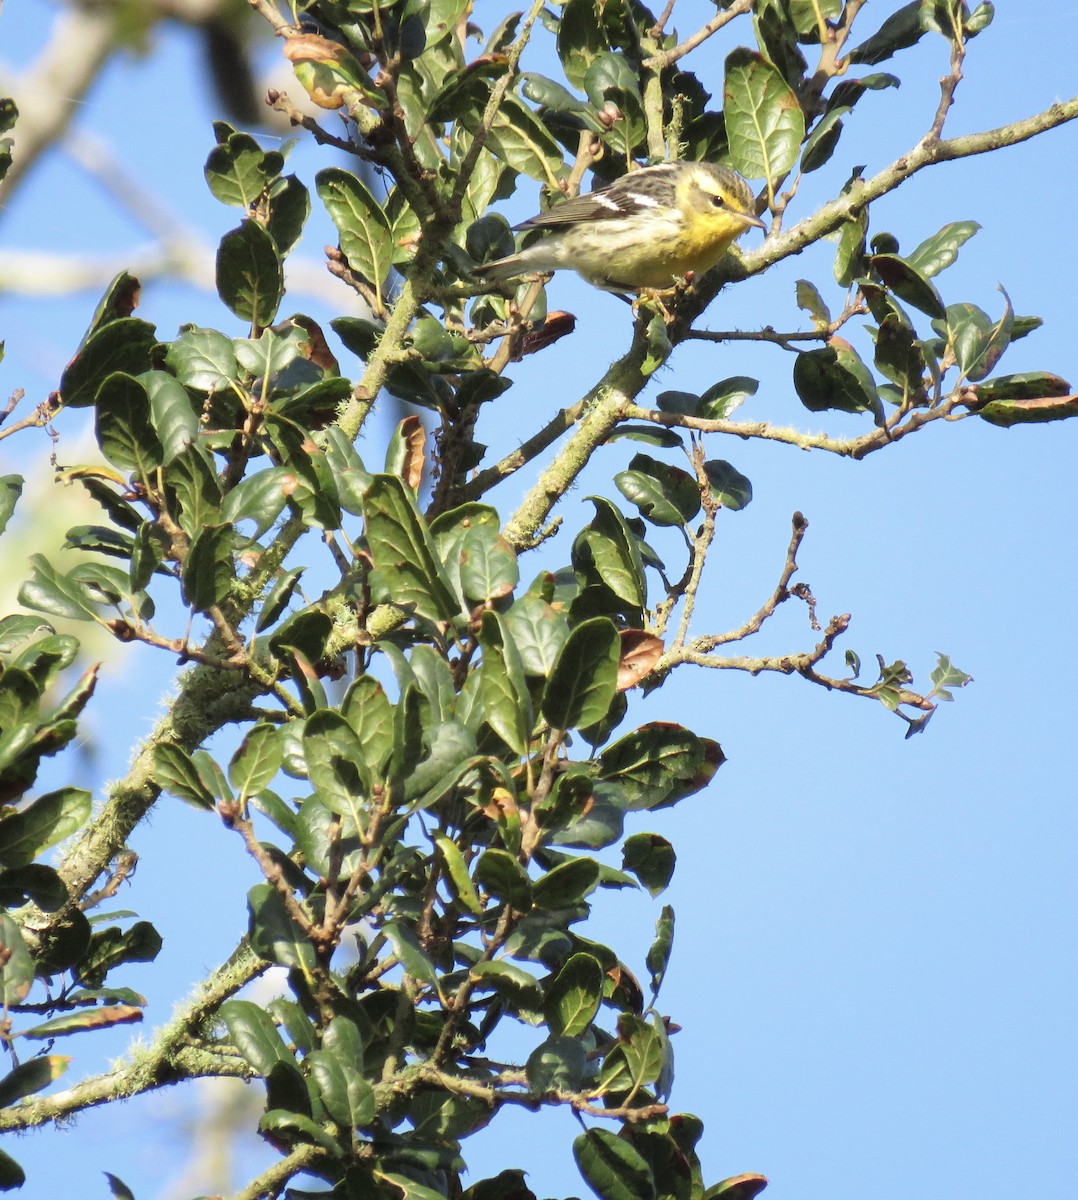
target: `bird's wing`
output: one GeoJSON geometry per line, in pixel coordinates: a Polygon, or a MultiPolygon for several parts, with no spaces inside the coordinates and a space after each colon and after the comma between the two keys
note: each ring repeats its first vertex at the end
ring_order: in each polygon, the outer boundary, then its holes
{"type": "Polygon", "coordinates": [[[610,185],[559,203],[550,209],[514,226],[515,229],[551,229],[574,224],[590,222],[620,216],[630,216],[661,204],[655,193],[662,195],[670,186],[668,179],[672,169],[671,164],[659,164],[621,177],[610,185]]]}

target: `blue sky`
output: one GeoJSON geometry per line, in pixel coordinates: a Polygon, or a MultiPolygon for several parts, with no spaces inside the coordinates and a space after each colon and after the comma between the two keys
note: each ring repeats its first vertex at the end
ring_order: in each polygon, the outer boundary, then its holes
{"type": "MultiPolygon", "coordinates": [[[[755,499],[745,512],[723,514],[697,631],[736,627],[774,587],[796,508],[811,521],[798,577],[811,583],[822,615],[853,613],[844,647],[906,659],[923,681],[941,650],[976,678],[920,737],[904,742],[900,723],[876,705],[826,693],[800,680],[685,671],[635,709],[636,720],[677,719],[720,741],[729,759],[707,792],[644,824],[673,839],[680,862],[667,898],[679,912],[674,959],[659,1005],[678,1022],[675,1105],[706,1120],[702,1153],[708,1182],[747,1170],[768,1174],[775,1200],[891,1200],[942,1191],[959,1200],[1009,1200],[1038,1179],[1065,1195],[1078,1179],[1074,1102],[1078,816],[1071,753],[1075,635],[1074,423],[1004,431],[973,421],[931,429],[859,464],[760,442],[709,443],[753,480],[755,499]]],[[[947,301],[970,300],[997,314],[1004,284],[1018,312],[1043,315],[1046,327],[1009,350],[1001,371],[1047,369],[1078,378],[1072,311],[1078,252],[1070,224],[1078,132],[1073,125],[1001,154],[932,169],[872,210],[872,231],[888,229],[909,249],[949,220],[975,219],[984,227],[938,282],[947,301]]],[[[143,864],[123,903],[159,925],[166,943],[157,967],[132,967],[123,981],[148,994],[150,1028],[229,950],[254,872],[213,819],[168,801],[134,840],[143,864]]],[[[201,178],[215,111],[202,81],[194,36],[174,29],[156,37],[152,57],[114,62],[79,113],[73,131],[111,139],[115,154],[203,236],[209,255],[235,218],[211,198],[201,178]]],[[[167,1120],[191,1111],[180,1092],[81,1117],[72,1129],[23,1139],[11,1148],[32,1175],[25,1195],[107,1195],[99,1170],[120,1174],[142,1200],[197,1193],[169,1190],[185,1163],[184,1137],[167,1120]]],[[[1071,93],[1078,56],[1078,8],[1002,2],[994,25],[972,44],[948,132],[969,132],[1027,115],[1071,93]]],[[[550,304],[576,312],[578,329],[488,410],[481,437],[505,448],[583,391],[629,338],[629,310],[568,276],[550,285],[550,304]]],[[[147,240],[68,156],[43,162],[0,219],[4,249],[132,251],[147,240]]],[[[855,163],[878,169],[919,138],[933,111],[947,46],[932,37],[890,64],[903,88],[865,97],[830,166],[806,180],[791,213],[797,219],[834,191],[855,163]]],[[[97,300],[87,294],[61,300],[0,297],[0,396],[21,385],[35,401],[52,389],[97,300]]],[[[780,351],[697,345],[681,349],[652,389],[700,390],[725,375],[754,374],[762,385],[746,416],[842,433],[861,429],[857,419],[805,413],[790,386],[790,359],[780,351]]],[[[91,729],[97,756],[65,768],[99,783],[123,773],[132,738],[148,730],[171,669],[165,657],[141,652],[110,657],[91,729]]],[[[477,1140],[473,1177],[519,1164],[539,1196],[583,1193],[568,1150],[575,1123],[507,1113],[477,1140]]],[[[701,322],[707,328],[798,327],[794,280],[829,284],[832,249],[826,245],[720,296],[701,322]]],[[[243,332],[211,295],[161,283],[145,288],[140,312],[168,338],[182,320],[243,332]]],[[[597,900],[594,937],[612,939],[640,969],[659,904],[618,894],[597,900]]],[[[3,11],[0,61],[30,63],[55,10],[30,1],[3,11]]],[[[610,480],[634,452],[624,441],[605,449],[562,509],[570,530],[590,513],[586,494],[616,495],[610,480]]],[[[814,638],[790,604],[747,650],[771,654],[808,648],[814,638]]],[[[23,436],[0,444],[0,470],[24,469],[35,449],[44,467],[50,447],[23,436]]],[[[689,60],[706,81],[733,43],[724,41],[689,60]]],[[[535,188],[526,183],[504,210],[515,220],[535,211],[535,188]]],[[[299,253],[313,263],[330,234],[323,225],[307,234],[299,253]]],[[[293,167],[308,182],[325,160],[299,147],[293,167]]],[[[63,417],[61,451],[78,444],[80,413],[63,417]]],[[[497,497],[505,512],[536,473],[530,469],[497,497]]],[[[476,20],[492,27],[508,6],[480,4],[476,20]]],[[[127,1036],[103,1047],[93,1070],[121,1052],[127,1036]]],[[[867,30],[893,6],[869,6],[860,21],[867,30]]],[[[385,423],[367,435],[373,461],[385,423]]],[[[322,320],[335,310],[295,300],[322,320]]],[[[5,562],[4,579],[19,577],[22,564],[5,562]]]]}

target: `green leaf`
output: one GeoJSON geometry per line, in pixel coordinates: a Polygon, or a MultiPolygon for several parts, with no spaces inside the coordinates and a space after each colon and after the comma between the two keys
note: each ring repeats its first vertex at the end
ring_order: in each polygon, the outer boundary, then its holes
{"type": "Polygon", "coordinates": [[[20,1031],[21,1036],[38,1040],[49,1040],[94,1029],[109,1028],[122,1024],[140,1023],[144,1015],[141,1008],[128,1005],[98,1006],[86,1012],[67,1014],[20,1031]]]}
{"type": "Polygon", "coordinates": [[[587,1071],[587,1058],[585,1049],[580,1040],[574,1037],[550,1036],[531,1053],[526,1064],[526,1073],[529,1089],[533,1093],[539,1095],[555,1091],[578,1091],[587,1071]]]}
{"type": "Polygon", "coordinates": [[[353,1063],[342,1059],[328,1049],[316,1049],[305,1057],[304,1064],[315,1084],[318,1094],[330,1117],[346,1130],[371,1124],[376,1112],[376,1101],[373,1089],[353,1063]]]}
{"type": "Polygon", "coordinates": [[[57,912],[66,905],[70,898],[67,887],[53,868],[43,864],[31,863],[20,868],[0,870],[0,907],[17,908],[29,900],[44,912],[57,912]]]}
{"type": "Polygon", "coordinates": [[[370,577],[372,599],[393,603],[431,620],[450,620],[458,612],[446,580],[435,557],[430,537],[403,482],[394,475],[373,475],[364,499],[364,512],[367,524],[367,538],[375,568],[370,577]]]}
{"type": "Polygon", "coordinates": [[[994,400],[976,410],[978,416],[994,426],[1006,428],[1022,424],[1032,424],[1078,417],[1078,396],[1068,395],[1061,397],[1048,397],[994,400]]]}
{"type": "Polygon", "coordinates": [[[79,981],[94,989],[102,986],[109,971],[125,962],[153,962],[162,948],[161,936],[150,922],[138,921],[125,931],[114,925],[93,933],[87,950],[78,963],[77,973],[79,981]]]}
{"type": "Polygon", "coordinates": [[[351,269],[372,285],[380,299],[382,287],[391,269],[393,248],[390,224],[384,211],[364,184],[355,176],[340,168],[332,167],[321,170],[316,176],[316,189],[339,233],[341,249],[351,269]]]}
{"type": "Polygon", "coordinates": [[[656,923],[656,937],[648,951],[645,961],[651,976],[651,986],[653,994],[657,995],[660,989],[668,966],[673,944],[675,921],[674,911],[671,906],[665,905],[656,923]]]}
{"type": "Polygon", "coordinates": [[[32,554],[29,559],[32,569],[31,577],[20,586],[17,599],[21,605],[50,615],[73,620],[89,620],[96,615],[97,605],[89,589],[69,576],[59,574],[45,556],[40,554],[32,554]]]}
{"type": "Polygon", "coordinates": [[[224,1003],[219,1010],[227,1028],[231,1040],[245,1060],[258,1075],[267,1076],[278,1061],[294,1066],[294,1058],[289,1052],[272,1017],[266,1012],[263,1006],[250,1001],[232,999],[224,1003]]]}
{"type": "Polygon", "coordinates": [[[536,907],[550,909],[568,908],[578,903],[598,885],[601,873],[599,863],[592,858],[571,858],[559,864],[535,881],[532,889],[533,903],[536,907]]]}
{"type": "Polygon", "coordinates": [[[864,42],[851,50],[848,57],[851,62],[858,64],[875,65],[891,57],[900,50],[913,46],[925,32],[921,19],[922,0],[912,0],[887,17],[879,29],[864,42]]]}
{"type": "MultiPolygon", "coordinates": [[[[0,1003],[6,1009],[24,1001],[29,992],[35,976],[35,963],[16,923],[6,912],[0,911],[0,939],[5,951],[4,956],[0,957],[0,1003]]],[[[80,916],[85,923],[85,917],[80,916]]]]}
{"type": "Polygon", "coordinates": [[[734,511],[740,511],[750,503],[752,498],[752,483],[726,460],[710,460],[703,465],[714,498],[723,508],[734,511]]]}
{"type": "Polygon", "coordinates": [[[725,120],[732,166],[748,179],[766,179],[770,190],[774,188],[796,162],[805,133],[805,121],[796,96],[777,69],[756,52],[739,46],[726,58],[723,92],[725,120]]]}
{"type": "Polygon", "coordinates": [[[251,535],[252,540],[259,538],[272,526],[284,508],[293,489],[294,478],[288,468],[277,466],[258,471],[244,479],[225,496],[221,508],[221,514],[226,521],[234,524],[244,520],[254,520],[255,528],[251,535]]]}
{"type": "Polygon", "coordinates": [[[518,999],[523,999],[528,1005],[537,1007],[541,1002],[540,988],[537,979],[522,968],[503,960],[479,962],[470,967],[469,974],[472,979],[477,981],[477,990],[495,989],[518,999]]]}
{"type": "Polygon", "coordinates": [[[474,881],[489,894],[507,903],[516,912],[526,912],[531,906],[531,884],[526,872],[517,860],[505,850],[493,848],[484,851],[477,862],[473,872],[474,881]]]}
{"type": "Polygon", "coordinates": [[[188,604],[197,611],[205,611],[221,602],[228,594],[235,580],[235,572],[232,554],[233,529],[229,524],[210,524],[202,527],[193,537],[184,563],[182,580],[184,596],[188,604]]]}
{"type": "Polygon", "coordinates": [[[484,759],[476,754],[476,737],[463,723],[452,718],[435,726],[430,733],[430,750],[428,755],[417,763],[404,782],[404,799],[419,808],[426,808],[438,802],[470,771],[484,759]]]}
{"type": "Polygon", "coordinates": [[[848,106],[832,107],[817,123],[805,141],[802,151],[801,169],[803,173],[808,173],[824,165],[832,156],[837,145],[843,127],[842,120],[851,111],[848,106]]]}
{"type": "Polygon", "coordinates": [[[86,407],[94,403],[101,385],[108,376],[118,373],[136,376],[150,369],[152,352],[157,343],[155,326],[137,318],[126,317],[107,322],[89,335],[61,376],[59,391],[67,408],[86,407]]]}
{"type": "Polygon", "coordinates": [[[568,623],[564,613],[538,596],[529,593],[516,600],[504,618],[508,632],[514,641],[526,674],[535,677],[546,677],[553,668],[558,653],[568,635],[568,623]]]}
{"type": "Polygon", "coordinates": [[[414,1095],[408,1105],[408,1115],[413,1127],[412,1134],[418,1142],[462,1139],[488,1123],[493,1115],[488,1104],[478,1098],[456,1095],[444,1090],[430,1090],[414,1095]]]}
{"type": "MultiPolygon", "coordinates": [[[[5,1191],[21,1188],[26,1180],[25,1173],[16,1161],[5,1152],[0,1149],[0,1189],[5,1191]]],[[[10,145],[13,139],[0,139],[0,179],[2,179],[10,162],[10,145]]]]}
{"type": "Polygon", "coordinates": [[[92,808],[92,798],[89,792],[75,787],[66,787],[44,794],[22,809],[9,813],[0,823],[0,862],[4,867],[19,867],[30,863],[46,850],[78,832],[89,819],[92,808]]]}
{"type": "Polygon", "coordinates": [[[149,399],[152,425],[162,446],[164,463],[169,463],[196,439],[199,429],[199,414],[195,411],[187,391],[174,376],[164,371],[154,370],[143,373],[139,379],[149,399]]]}
{"type": "Polygon", "coordinates": [[[839,239],[833,269],[835,280],[843,287],[848,287],[852,282],[865,274],[867,267],[865,256],[865,245],[868,226],[867,212],[860,211],[851,219],[843,223],[839,231],[839,239]]]}
{"type": "Polygon", "coordinates": [[[216,330],[189,325],[183,328],[178,338],[169,345],[166,362],[181,384],[198,391],[212,393],[229,388],[239,374],[232,340],[216,330]]]}
{"type": "Polygon", "coordinates": [[[546,989],[543,1008],[549,1028],[557,1036],[576,1037],[588,1030],[597,1013],[602,1000],[604,977],[602,965],[590,954],[576,953],[567,959],[546,989]]]}
{"type": "MultiPolygon", "coordinates": [[[[303,331],[293,325],[280,332],[271,329],[262,329],[257,337],[234,339],[233,346],[237,363],[243,372],[255,379],[271,379],[278,376],[299,358],[307,336],[303,331]]],[[[303,364],[314,373],[318,370],[304,360],[303,364]]]]}
{"type": "Polygon", "coordinates": [[[202,779],[191,757],[182,747],[170,742],[158,742],[153,751],[154,779],[160,788],[196,807],[213,811],[216,807],[216,799],[202,779]]]}
{"type": "Polygon", "coordinates": [[[52,636],[55,632],[52,626],[38,617],[22,614],[11,614],[0,619],[0,655],[7,657],[14,654],[20,646],[43,635],[52,636]]]}
{"type": "MultiPolygon", "coordinates": [[[[976,400],[982,404],[1002,400],[1030,400],[1046,398],[1068,398],[1072,384],[1059,376],[1049,372],[1027,372],[997,377],[980,383],[976,390],[976,400]]],[[[970,402],[969,407],[977,412],[976,402],[970,402]]]]}
{"type": "MultiPolygon", "coordinates": [[[[566,172],[561,147],[537,115],[513,95],[507,93],[500,106],[487,136],[486,147],[513,170],[551,187],[557,187],[558,181],[566,172]]],[[[461,123],[475,137],[483,110],[470,107],[461,114],[461,123]]]]}
{"type": "Polygon", "coordinates": [[[616,474],[614,481],[622,495],[637,507],[643,517],[656,525],[682,527],[694,518],[700,510],[700,495],[698,483],[688,472],[644,454],[637,454],[631,461],[627,469],[616,474]]]}
{"type": "Polygon", "coordinates": [[[27,1096],[35,1094],[47,1087],[65,1072],[71,1061],[70,1056],[58,1055],[46,1055],[33,1058],[18,1065],[0,1080],[0,1108],[4,1108],[27,1096]]]}
{"type": "Polygon", "coordinates": [[[233,132],[224,141],[217,144],[209,154],[204,169],[205,178],[213,195],[224,204],[245,209],[252,207],[271,183],[279,176],[284,164],[284,156],[277,150],[264,151],[250,134],[233,132]]]}
{"type": "Polygon", "coordinates": [[[946,310],[941,297],[929,279],[896,254],[873,254],[868,260],[871,268],[891,291],[911,305],[933,318],[944,318],[946,310]]]}
{"type": "Polygon", "coordinates": [[[764,1176],[749,1173],[729,1178],[714,1185],[705,1192],[704,1200],[753,1200],[766,1187],[768,1182],[764,1176]]]}
{"type": "Polygon", "coordinates": [[[164,463],[164,448],[152,424],[150,401],[146,388],[140,380],[119,371],[108,376],[101,385],[96,398],[96,427],[98,442],[106,458],[119,469],[130,471],[142,480],[148,480],[150,472],[164,463]]]}
{"type": "Polygon", "coordinates": [[[174,507],[171,511],[188,537],[195,538],[206,526],[220,524],[220,489],[208,451],[201,443],[192,443],[165,468],[166,485],[173,493],[174,507]]]}
{"type": "Polygon", "coordinates": [[[284,291],[283,271],[280,255],[272,237],[260,223],[246,218],[240,226],[224,235],[219,246],[216,262],[216,283],[220,298],[236,316],[259,328],[272,324],[284,291]]]}
{"type": "Polygon", "coordinates": [[[375,1177],[390,1184],[399,1190],[401,1194],[401,1200],[444,1200],[444,1195],[442,1191],[419,1183],[409,1176],[398,1173],[374,1170],[375,1177]]]}
{"type": "Polygon", "coordinates": [[[664,1039],[662,1033],[647,1021],[631,1013],[623,1013],[618,1020],[618,1042],[603,1064],[600,1083],[604,1088],[634,1092],[657,1081],[664,1066],[664,1039]]]}
{"type": "Polygon", "coordinates": [[[784,0],[784,5],[791,23],[801,42],[809,44],[820,44],[820,19],[832,22],[837,20],[842,10],[842,0],[784,0]]]}
{"type": "Polygon", "coordinates": [[[78,658],[79,640],[69,635],[52,634],[38,640],[25,648],[10,660],[6,667],[27,671],[43,694],[56,682],[59,674],[73,663],[78,658]]]}
{"type": "Polygon", "coordinates": [[[946,310],[946,324],[934,321],[933,328],[948,339],[953,348],[956,360],[965,377],[975,383],[991,373],[1011,339],[1013,324],[1013,311],[1008,298],[1004,292],[1005,306],[1003,315],[996,323],[978,306],[970,304],[949,305],[946,310]]]}
{"type": "Polygon", "coordinates": [[[667,807],[706,787],[725,758],[717,743],[701,738],[682,726],[666,722],[652,722],[641,726],[603,751],[599,758],[600,779],[617,785],[629,810],[638,811],[667,807]]]}
{"type": "Polygon", "coordinates": [[[620,642],[616,626],[607,617],[595,617],[583,622],[574,629],[562,646],[545,687],[541,703],[541,713],[554,729],[567,729],[584,727],[597,723],[608,713],[616,692],[620,642]]]}
{"type": "Polygon", "coordinates": [[[617,597],[635,610],[642,609],[646,601],[646,582],[638,543],[620,510],[607,499],[593,495],[589,499],[594,505],[597,513],[576,540],[573,549],[575,569],[586,576],[595,576],[617,597]]]}
{"type": "Polygon", "coordinates": [[[514,753],[522,757],[527,754],[533,723],[533,714],[522,663],[510,633],[499,614],[489,611],[484,613],[479,638],[483,656],[480,672],[480,697],[486,722],[514,753]]]}
{"type": "Polygon", "coordinates": [[[830,346],[800,353],[796,356],[793,372],[793,383],[799,398],[806,408],[814,412],[833,410],[854,413],[879,410],[878,393],[871,374],[849,344],[840,339],[833,339],[830,346]]]}
{"type": "Polygon", "coordinates": [[[334,812],[351,818],[361,830],[366,824],[366,805],[370,788],[370,776],[364,757],[364,749],[354,729],[338,712],[327,709],[315,713],[307,719],[303,737],[304,753],[310,779],[323,803],[334,812]]]}
{"type": "Polygon", "coordinates": [[[902,399],[907,401],[922,390],[926,364],[923,350],[911,325],[894,314],[888,314],[880,324],[877,332],[874,361],[880,371],[902,390],[902,399]]]}
{"type": "Polygon", "coordinates": [[[364,1059],[364,1048],[362,1038],[356,1023],[346,1017],[338,1015],[332,1018],[326,1027],[322,1040],[323,1048],[339,1060],[351,1065],[358,1070],[362,1070],[364,1059]]]}
{"type": "Polygon", "coordinates": [[[936,233],[918,245],[913,252],[905,256],[909,266],[925,277],[932,277],[948,267],[957,259],[960,247],[982,228],[976,221],[960,221],[947,224],[936,233]]]}
{"type": "Polygon", "coordinates": [[[306,933],[289,911],[279,891],[267,882],[253,886],[247,896],[248,918],[248,932],[252,951],[266,960],[291,969],[298,969],[308,982],[313,982],[317,959],[315,949],[306,933]]]}
{"type": "Polygon", "coordinates": [[[653,833],[639,833],[627,838],[622,848],[622,867],[637,877],[653,898],[666,889],[672,877],[676,862],[674,848],[666,838],[653,833]]]}
{"type": "Polygon", "coordinates": [[[814,328],[819,329],[825,329],[831,324],[831,314],[819,291],[812,283],[806,280],[798,280],[796,284],[796,300],[798,307],[809,313],[812,319],[814,328]]]}
{"type": "Polygon", "coordinates": [[[659,448],[681,448],[684,444],[683,439],[675,430],[647,424],[624,424],[618,426],[607,438],[608,443],[623,439],[628,439],[659,448]]]}
{"type": "Polygon", "coordinates": [[[12,474],[10,475],[0,476],[0,534],[4,531],[22,492],[24,480],[21,475],[12,474]]]}
{"type": "Polygon", "coordinates": [[[437,973],[430,958],[421,945],[415,932],[407,925],[400,921],[389,921],[381,929],[390,942],[397,957],[406,973],[419,981],[430,985],[437,989],[438,985],[437,973]]]}
{"type": "Polygon", "coordinates": [[[753,378],[744,376],[735,376],[720,380],[706,389],[701,397],[697,415],[707,419],[726,419],[748,399],[758,393],[759,381],[753,378]]]}
{"type": "Polygon", "coordinates": [[[511,594],[520,579],[516,555],[495,525],[493,529],[486,523],[478,523],[465,529],[460,550],[459,567],[461,588],[465,597],[477,604],[488,604],[511,594]]]}
{"type": "Polygon", "coordinates": [[[439,834],[434,836],[434,841],[438,848],[448,876],[448,881],[454,896],[466,910],[476,915],[482,915],[483,907],[468,872],[468,868],[460,849],[456,842],[444,835],[439,834]]]}
{"type": "Polygon", "coordinates": [[[974,678],[953,665],[949,656],[937,652],[937,666],[931,673],[930,677],[933,685],[933,695],[944,701],[954,700],[948,689],[967,686],[974,678]]]}
{"type": "Polygon", "coordinates": [[[392,707],[381,684],[369,675],[360,675],[351,684],[340,707],[341,713],[355,731],[364,751],[365,762],[373,779],[383,773],[393,749],[392,707]]]}
{"type": "MultiPolygon", "coordinates": [[[[480,542],[483,548],[479,552],[484,559],[489,555],[500,538],[500,518],[495,508],[479,503],[467,503],[437,515],[430,525],[431,540],[446,577],[462,607],[466,607],[466,598],[462,577],[465,561],[474,551],[474,546],[480,542]]],[[[470,584],[479,581],[479,577],[469,576],[470,584]]],[[[479,591],[485,590],[483,584],[479,582],[479,591]]]]}
{"type": "Polygon", "coordinates": [[[321,1125],[303,1113],[281,1108],[273,1108],[263,1114],[258,1123],[258,1131],[277,1145],[316,1145],[326,1152],[331,1160],[341,1158],[342,1151],[340,1143],[323,1129],[321,1125]]]}
{"type": "Polygon", "coordinates": [[[134,1194],[121,1179],[109,1172],[103,1172],[107,1181],[114,1200],[135,1200],[134,1194]]]}
{"type": "Polygon", "coordinates": [[[282,256],[287,255],[298,242],[311,209],[310,196],[307,188],[294,174],[274,181],[269,192],[267,228],[282,256]]]}
{"type": "Polygon", "coordinates": [[[278,728],[266,722],[258,722],[250,729],[230,761],[229,779],[241,802],[269,785],[280,769],[283,756],[278,728]]]}
{"type": "Polygon", "coordinates": [[[629,1142],[605,1128],[593,1128],[579,1135],[573,1142],[573,1153],[582,1176],[600,1200],[656,1200],[655,1179],[645,1160],[629,1142]]]}

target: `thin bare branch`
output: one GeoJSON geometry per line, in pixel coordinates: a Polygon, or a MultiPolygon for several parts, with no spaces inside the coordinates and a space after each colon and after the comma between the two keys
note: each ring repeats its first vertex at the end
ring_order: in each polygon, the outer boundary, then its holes
{"type": "Polygon", "coordinates": [[[734,19],[751,11],[751,0],[736,0],[729,7],[712,18],[692,35],[671,49],[657,53],[645,61],[644,66],[651,70],[659,71],[669,67],[694,50],[734,19]]]}

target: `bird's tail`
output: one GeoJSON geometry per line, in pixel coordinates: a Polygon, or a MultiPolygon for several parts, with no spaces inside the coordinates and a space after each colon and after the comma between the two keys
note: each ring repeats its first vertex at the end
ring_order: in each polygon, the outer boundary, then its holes
{"type": "Polygon", "coordinates": [[[475,267],[472,272],[475,277],[485,282],[497,282],[512,278],[523,273],[529,269],[523,264],[519,253],[475,267]]]}

